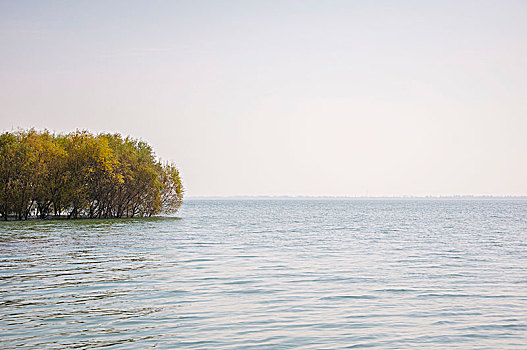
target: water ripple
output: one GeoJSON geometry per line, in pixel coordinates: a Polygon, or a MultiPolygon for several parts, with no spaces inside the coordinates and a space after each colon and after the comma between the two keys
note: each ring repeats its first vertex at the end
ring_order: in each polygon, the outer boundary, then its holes
{"type": "Polygon", "coordinates": [[[51,348],[56,349],[112,347],[122,349],[152,348],[171,349],[243,349],[255,347],[269,349],[406,348],[519,349],[527,343],[527,201],[187,201],[178,218],[157,218],[148,220],[99,220],[12,222],[0,223],[0,348],[51,348]]]}

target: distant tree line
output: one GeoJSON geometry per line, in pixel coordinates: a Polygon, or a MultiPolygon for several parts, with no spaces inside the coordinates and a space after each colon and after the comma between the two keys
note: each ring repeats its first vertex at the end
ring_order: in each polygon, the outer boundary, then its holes
{"type": "Polygon", "coordinates": [[[78,131],[65,134],[58,134],[31,129],[26,131],[6,132],[0,135],[0,217],[3,221],[11,218],[22,220],[34,217],[43,219],[53,216],[63,216],[69,218],[114,218],[150,216],[161,213],[175,213],[182,203],[183,189],[179,173],[174,164],[160,162],[156,158],[151,147],[145,142],[118,134],[101,134],[95,135],[86,131],[78,131]]]}

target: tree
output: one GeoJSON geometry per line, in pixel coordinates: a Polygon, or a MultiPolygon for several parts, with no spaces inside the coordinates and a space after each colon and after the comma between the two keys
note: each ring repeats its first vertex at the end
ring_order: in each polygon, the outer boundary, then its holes
{"type": "Polygon", "coordinates": [[[164,163],[161,174],[162,191],[161,198],[161,203],[163,212],[170,213],[175,213],[179,208],[182,204],[183,192],[183,188],[178,169],[177,169],[175,165],[170,163],[164,163]]]}
{"type": "Polygon", "coordinates": [[[175,213],[182,203],[183,189],[179,172],[173,164],[163,164],[157,160],[151,147],[146,142],[128,137],[124,138],[119,134],[104,134],[94,135],[86,131],[78,131],[63,135],[56,135],[47,131],[39,132],[31,129],[27,131],[7,132],[0,135],[0,215],[4,221],[10,216],[20,219],[26,219],[33,214],[43,219],[48,217],[52,212],[57,216],[65,212],[68,218],[86,217],[95,218],[151,216],[161,213],[175,213]]]}

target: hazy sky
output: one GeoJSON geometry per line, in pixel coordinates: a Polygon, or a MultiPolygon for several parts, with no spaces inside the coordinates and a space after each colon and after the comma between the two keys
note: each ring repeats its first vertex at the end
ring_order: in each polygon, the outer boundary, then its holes
{"type": "Polygon", "coordinates": [[[527,195],[527,1],[184,1],[89,1],[0,1],[0,130],[33,127],[63,132],[81,128],[95,132],[116,131],[146,140],[161,158],[177,162],[188,195],[438,195],[464,194],[527,195]]]}

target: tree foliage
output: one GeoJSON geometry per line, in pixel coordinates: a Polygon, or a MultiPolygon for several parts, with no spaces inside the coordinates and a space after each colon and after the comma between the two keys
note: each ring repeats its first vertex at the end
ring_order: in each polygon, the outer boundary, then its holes
{"type": "Polygon", "coordinates": [[[0,217],[4,220],[11,218],[22,220],[34,216],[44,219],[52,215],[56,216],[98,218],[144,217],[164,213],[175,213],[182,204],[183,189],[179,173],[174,164],[160,162],[149,145],[142,141],[128,137],[123,138],[120,134],[92,134],[86,131],[77,131],[67,134],[53,134],[47,131],[37,131],[31,129],[26,131],[6,132],[0,135],[0,217]]]}

